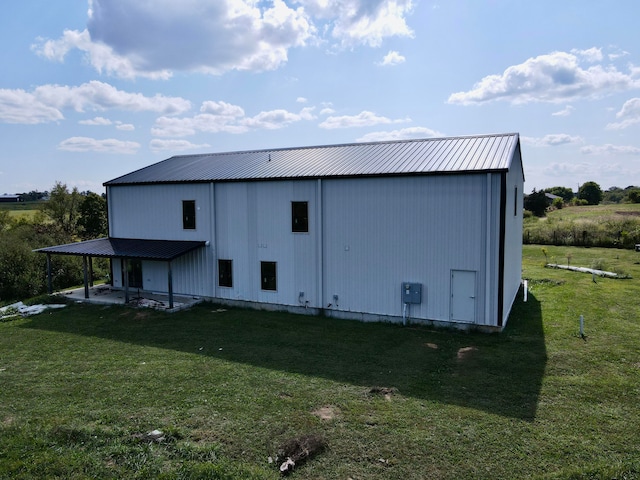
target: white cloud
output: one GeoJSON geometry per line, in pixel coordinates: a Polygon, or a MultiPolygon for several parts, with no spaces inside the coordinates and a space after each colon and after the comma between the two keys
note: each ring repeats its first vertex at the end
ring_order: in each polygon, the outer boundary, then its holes
{"type": "Polygon", "coordinates": [[[608,124],[606,128],[609,129],[623,129],[635,124],[640,123],[640,98],[635,97],[625,102],[621,110],[615,116],[623,121],[608,124]]]}
{"type": "MultiPolygon", "coordinates": [[[[137,112],[149,111],[169,115],[181,113],[190,109],[192,105],[189,101],[179,97],[168,97],[163,95],[147,96],[140,93],[131,93],[119,90],[109,84],[98,81],[91,81],[78,86],[44,85],[36,87],[31,93],[20,89],[14,90],[0,89],[0,121],[8,123],[36,124],[57,121],[64,119],[62,110],[67,109],[83,112],[87,110],[102,111],[109,109],[116,109],[137,112]]],[[[108,120],[101,117],[97,117],[92,120],[82,120],[82,124],[95,125],[108,120]]]]}
{"type": "Polygon", "coordinates": [[[169,97],[158,94],[152,97],[146,96],[140,93],[131,93],[119,90],[111,85],[100,81],[91,81],[76,87],[53,85],[45,85],[37,87],[34,91],[34,96],[44,103],[59,109],[69,108],[82,113],[87,109],[95,110],[116,109],[138,112],[147,111],[169,115],[181,113],[191,108],[191,102],[180,97],[169,97]]]}
{"type": "Polygon", "coordinates": [[[325,31],[343,47],[353,47],[359,45],[367,45],[373,47],[379,47],[385,38],[397,36],[408,37],[413,37],[413,32],[406,23],[406,17],[412,13],[414,5],[413,0],[298,0],[312,17],[323,23],[321,30],[325,31]]]}
{"type": "Polygon", "coordinates": [[[123,141],[115,139],[106,139],[100,140],[87,137],[71,137],[61,142],[58,146],[59,150],[75,152],[86,152],[90,151],[104,153],[127,154],[135,154],[140,147],[140,143],[129,141],[123,141]]]}
{"type": "Polygon", "coordinates": [[[267,129],[271,130],[282,128],[292,123],[304,120],[312,120],[316,118],[313,114],[314,107],[305,107],[298,114],[282,109],[261,112],[253,117],[247,117],[242,107],[224,102],[207,101],[203,103],[200,112],[206,112],[194,116],[181,118],[162,116],[157,119],[152,130],[152,135],[164,137],[180,137],[193,135],[199,132],[217,133],[221,132],[232,133],[243,133],[253,129],[267,129]]]}
{"type": "Polygon", "coordinates": [[[83,125],[100,126],[105,126],[110,125],[113,123],[109,119],[99,116],[92,119],[84,120],[79,121],[78,123],[83,125]]]}
{"type": "Polygon", "coordinates": [[[332,46],[351,47],[362,45],[377,47],[387,38],[396,36],[413,37],[405,19],[413,11],[413,0],[294,0],[287,3],[283,0],[265,2],[253,0],[184,0],[180,2],[165,0],[127,2],[122,0],[90,0],[88,24],[85,30],[65,30],[58,39],[39,38],[32,48],[37,54],[53,61],[62,62],[72,49],[82,51],[89,62],[98,72],[125,78],[145,77],[155,79],[168,79],[177,71],[200,72],[217,75],[233,70],[265,71],[278,68],[288,61],[288,49],[329,42],[332,46]]]}
{"type": "Polygon", "coordinates": [[[587,145],[581,149],[581,153],[588,155],[640,155],[640,148],[633,146],[627,146],[608,144],[598,146],[594,145],[587,145]]]}
{"type": "Polygon", "coordinates": [[[602,61],[603,57],[602,50],[601,48],[592,47],[592,48],[584,50],[576,49],[572,49],[571,53],[577,56],[582,58],[586,61],[593,63],[597,62],[602,61]]]}
{"type": "Polygon", "coordinates": [[[389,141],[422,138],[426,138],[443,137],[444,135],[440,132],[424,127],[411,127],[402,129],[390,131],[371,132],[355,140],[358,142],[366,142],[389,141]]]}
{"type": "Polygon", "coordinates": [[[400,64],[406,61],[405,57],[401,55],[396,51],[389,51],[387,55],[385,55],[382,61],[377,64],[383,66],[392,66],[400,64]]]}
{"type": "Polygon", "coordinates": [[[205,114],[210,114],[229,118],[242,117],[246,114],[243,108],[239,106],[227,103],[223,101],[218,102],[212,101],[204,101],[201,107],[200,111],[205,114]]]}
{"type": "Polygon", "coordinates": [[[330,115],[334,113],[335,113],[335,111],[334,109],[329,107],[324,107],[319,113],[324,116],[325,115],[330,115]]]}
{"type": "Polygon", "coordinates": [[[58,121],[64,118],[63,114],[56,108],[43,102],[31,93],[29,93],[21,89],[12,90],[8,89],[0,89],[0,121],[5,123],[26,124],[37,124],[58,121]]]}
{"type": "Polygon", "coordinates": [[[184,140],[169,140],[153,139],[150,143],[150,149],[155,152],[165,151],[169,150],[172,151],[181,151],[188,150],[209,148],[211,146],[208,144],[194,144],[188,141],[184,140]]]}
{"type": "Polygon", "coordinates": [[[382,124],[386,124],[403,123],[411,121],[409,118],[399,119],[394,120],[384,117],[379,116],[372,112],[368,111],[364,111],[354,116],[330,116],[319,125],[321,128],[328,129],[332,129],[358,127],[372,126],[382,124]]]}
{"type": "Polygon", "coordinates": [[[294,113],[281,109],[263,112],[264,111],[253,117],[243,119],[241,123],[245,126],[256,129],[277,129],[282,128],[296,122],[303,120],[311,120],[316,117],[312,114],[313,107],[307,107],[302,109],[299,114],[294,113]]]}
{"type": "Polygon", "coordinates": [[[116,129],[123,131],[133,131],[135,130],[135,126],[132,124],[127,124],[119,122],[117,122],[116,129]]]}
{"type": "Polygon", "coordinates": [[[301,103],[304,104],[308,102],[308,99],[304,97],[298,97],[296,100],[297,103],[301,103]]]}
{"type": "Polygon", "coordinates": [[[77,49],[84,52],[96,70],[121,77],[169,78],[173,71],[191,71],[220,74],[230,70],[248,70],[259,71],[275,69],[287,61],[288,48],[306,45],[315,32],[302,8],[292,9],[282,0],[274,0],[267,5],[250,0],[185,0],[178,2],[171,0],[157,0],[153,2],[125,2],[117,0],[92,0],[87,29],[83,31],[65,31],[59,40],[41,40],[33,48],[37,53],[52,60],[62,61],[70,50],[77,49]]]}
{"type": "Polygon", "coordinates": [[[568,116],[576,109],[572,106],[568,104],[565,108],[559,111],[552,113],[552,116],[568,116]]]}
{"type": "Polygon", "coordinates": [[[573,136],[566,134],[549,134],[539,138],[522,136],[521,139],[523,143],[532,146],[539,147],[558,146],[562,145],[583,143],[582,137],[578,136],[573,136]]]}
{"type": "Polygon", "coordinates": [[[474,85],[470,91],[453,93],[448,99],[448,103],[467,105],[484,103],[497,100],[505,100],[515,104],[523,104],[533,102],[550,102],[554,103],[565,102],[583,98],[598,98],[617,92],[640,88],[640,71],[631,67],[629,73],[623,73],[611,65],[592,65],[587,68],[581,67],[581,59],[590,61],[598,57],[590,50],[578,53],[556,52],[528,59],[524,63],[509,67],[501,74],[487,76],[474,85]]]}

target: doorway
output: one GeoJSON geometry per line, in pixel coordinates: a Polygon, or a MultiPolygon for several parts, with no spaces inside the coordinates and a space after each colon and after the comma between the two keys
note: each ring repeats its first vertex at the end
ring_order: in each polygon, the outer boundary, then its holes
{"type": "Polygon", "coordinates": [[[476,317],[476,272],[463,270],[451,270],[451,294],[450,317],[452,321],[457,321],[471,323],[475,323],[476,317]]]}

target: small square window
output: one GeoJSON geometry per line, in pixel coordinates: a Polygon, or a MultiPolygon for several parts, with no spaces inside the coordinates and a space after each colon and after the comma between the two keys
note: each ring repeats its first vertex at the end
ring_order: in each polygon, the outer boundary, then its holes
{"type": "Polygon", "coordinates": [[[304,201],[295,201],[291,202],[292,208],[292,232],[308,232],[308,202],[304,201]]]}
{"type": "Polygon", "coordinates": [[[185,200],[182,202],[183,218],[183,229],[196,229],[196,215],[195,200],[185,200]]]}
{"type": "Polygon", "coordinates": [[[261,261],[261,289],[274,291],[277,289],[276,272],[276,262],[261,261]]]}
{"type": "Polygon", "coordinates": [[[219,280],[218,285],[224,287],[233,287],[233,279],[232,260],[220,259],[218,261],[218,270],[219,280]]]}

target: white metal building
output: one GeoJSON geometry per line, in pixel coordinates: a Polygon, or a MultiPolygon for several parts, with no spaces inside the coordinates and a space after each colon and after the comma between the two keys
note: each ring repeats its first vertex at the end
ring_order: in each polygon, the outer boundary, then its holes
{"type": "Polygon", "coordinates": [[[498,330],[504,327],[521,282],[523,173],[518,134],[493,135],[177,156],[107,182],[110,238],[191,242],[188,249],[173,258],[111,255],[114,287],[133,286],[148,291],[200,296],[231,304],[298,311],[365,320],[421,322],[498,330]],[[129,275],[118,274],[125,263],[129,275]]]}

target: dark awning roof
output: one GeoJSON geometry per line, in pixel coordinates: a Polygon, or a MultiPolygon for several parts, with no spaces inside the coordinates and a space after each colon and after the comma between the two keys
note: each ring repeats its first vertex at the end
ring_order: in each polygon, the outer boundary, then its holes
{"type": "Polygon", "coordinates": [[[201,241],[158,240],[121,238],[103,238],[43,248],[35,250],[37,252],[55,254],[115,258],[128,258],[170,261],[200,247],[204,246],[207,242],[201,241]]]}

